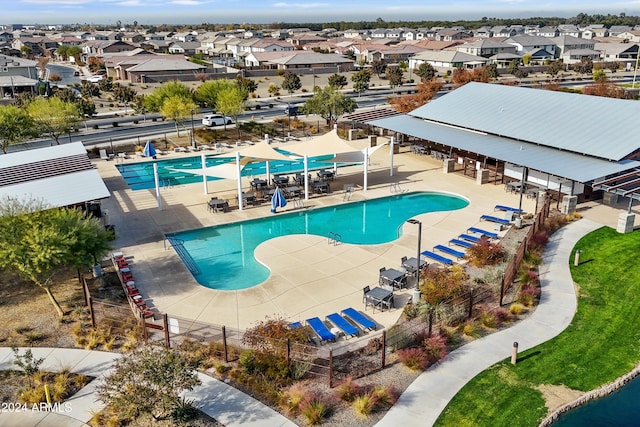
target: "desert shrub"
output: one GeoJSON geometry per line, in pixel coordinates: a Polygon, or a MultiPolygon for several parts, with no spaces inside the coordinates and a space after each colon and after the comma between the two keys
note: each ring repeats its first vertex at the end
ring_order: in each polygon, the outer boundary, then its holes
{"type": "Polygon", "coordinates": [[[427,356],[424,350],[420,348],[409,348],[397,351],[399,361],[407,367],[412,370],[419,371],[424,371],[428,367],[428,363],[427,356]]]}
{"type": "Polygon", "coordinates": [[[512,313],[508,310],[502,307],[499,307],[493,311],[493,313],[495,317],[497,323],[500,324],[506,323],[512,321],[513,317],[512,313]]]}
{"type": "Polygon", "coordinates": [[[494,314],[490,312],[482,312],[480,315],[480,321],[484,327],[492,329],[496,327],[497,323],[496,318],[494,314]]]}
{"type": "Polygon", "coordinates": [[[520,303],[527,307],[533,306],[532,305],[540,295],[540,290],[537,284],[531,283],[523,285],[518,293],[516,300],[520,303]]]}
{"type": "Polygon", "coordinates": [[[354,381],[352,376],[348,376],[344,382],[337,387],[336,393],[339,398],[344,401],[349,402],[353,402],[362,392],[363,388],[358,384],[354,381]]]}
{"type": "Polygon", "coordinates": [[[370,393],[374,399],[375,405],[375,410],[380,409],[385,410],[392,406],[396,402],[398,398],[398,394],[393,387],[381,386],[375,386],[370,393]]]}
{"type": "Polygon", "coordinates": [[[429,364],[434,364],[445,358],[448,353],[447,350],[447,338],[439,334],[433,334],[432,336],[424,339],[423,342],[423,347],[429,364]]]}
{"type": "Polygon", "coordinates": [[[424,282],[420,284],[420,289],[424,301],[431,305],[435,305],[449,298],[461,295],[466,291],[464,284],[468,276],[462,267],[458,265],[454,266],[449,269],[441,267],[432,264],[425,268],[425,272],[423,276],[424,282]]]}
{"type": "Polygon", "coordinates": [[[279,405],[289,416],[296,416],[300,413],[301,407],[306,402],[313,400],[313,394],[307,386],[301,383],[296,383],[289,387],[289,388],[282,392],[279,401],[279,405]]]}
{"type": "Polygon", "coordinates": [[[481,267],[498,264],[504,260],[506,253],[504,249],[500,243],[490,241],[486,236],[482,236],[481,239],[467,250],[465,258],[474,266],[481,267]]]}
{"type": "Polygon", "coordinates": [[[356,397],[353,402],[353,406],[356,414],[362,417],[367,417],[373,412],[374,408],[374,400],[371,395],[367,394],[356,397]]]}
{"type": "Polygon", "coordinates": [[[515,303],[510,305],[509,310],[512,315],[516,315],[516,316],[520,314],[525,310],[525,306],[523,304],[519,303],[515,303]]]}
{"type": "Polygon", "coordinates": [[[541,251],[530,248],[525,254],[523,258],[523,265],[529,268],[539,266],[542,262],[542,258],[541,251]]]}
{"type": "Polygon", "coordinates": [[[521,284],[525,285],[526,284],[536,284],[536,286],[539,282],[539,277],[537,272],[529,269],[523,268],[520,272],[518,278],[521,284]]]}
{"type": "Polygon", "coordinates": [[[461,325],[461,331],[463,335],[474,338],[478,338],[480,335],[477,324],[472,320],[470,320],[461,325]]]}
{"type": "Polygon", "coordinates": [[[26,343],[31,344],[39,342],[45,340],[47,337],[47,335],[43,333],[33,331],[35,332],[30,332],[26,334],[25,333],[24,340],[26,343]]]}
{"type": "Polygon", "coordinates": [[[536,233],[534,233],[530,240],[529,244],[531,248],[537,249],[541,249],[545,247],[548,242],[549,238],[549,234],[547,231],[543,230],[536,233]]]}
{"type": "Polygon", "coordinates": [[[188,399],[183,397],[178,401],[177,401],[174,408],[170,415],[171,420],[179,424],[183,424],[196,418],[198,414],[198,409],[195,407],[193,399],[188,399]]]}
{"type": "Polygon", "coordinates": [[[328,416],[330,412],[330,408],[329,403],[325,401],[319,396],[315,396],[312,400],[307,402],[303,402],[301,412],[305,421],[309,425],[316,425],[321,424],[324,419],[328,416]]]}

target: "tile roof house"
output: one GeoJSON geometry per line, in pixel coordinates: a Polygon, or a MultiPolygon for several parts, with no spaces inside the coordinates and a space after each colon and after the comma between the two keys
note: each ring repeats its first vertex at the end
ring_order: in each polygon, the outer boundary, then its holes
{"type": "Polygon", "coordinates": [[[457,51],[487,58],[497,54],[507,53],[516,55],[516,48],[514,45],[490,39],[481,39],[473,42],[466,43],[456,46],[457,51]]]}

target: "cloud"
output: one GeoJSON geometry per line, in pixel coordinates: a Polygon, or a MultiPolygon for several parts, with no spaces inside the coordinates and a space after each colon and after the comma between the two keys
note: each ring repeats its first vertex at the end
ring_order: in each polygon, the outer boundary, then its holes
{"type": "Polygon", "coordinates": [[[169,2],[169,3],[179,5],[198,6],[203,4],[206,2],[194,0],[174,0],[169,2]]]}
{"type": "Polygon", "coordinates": [[[328,7],[330,3],[294,3],[278,2],[273,4],[274,7],[281,8],[289,8],[302,9],[321,8],[328,7]]]}

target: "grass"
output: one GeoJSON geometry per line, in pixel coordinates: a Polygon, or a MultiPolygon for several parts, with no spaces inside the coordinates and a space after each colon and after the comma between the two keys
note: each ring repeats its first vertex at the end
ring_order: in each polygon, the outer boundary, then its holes
{"type": "Polygon", "coordinates": [[[631,370],[640,361],[640,300],[636,297],[640,291],[640,269],[636,262],[640,239],[640,232],[621,234],[610,228],[604,227],[582,238],[576,245],[582,252],[582,263],[577,267],[571,266],[572,277],[579,287],[578,309],[571,325],[556,338],[520,354],[518,364],[514,366],[506,359],[474,378],[452,400],[436,422],[436,426],[536,426],[548,412],[543,396],[535,387],[542,384],[563,385],[575,390],[589,391],[615,379],[631,370]]]}

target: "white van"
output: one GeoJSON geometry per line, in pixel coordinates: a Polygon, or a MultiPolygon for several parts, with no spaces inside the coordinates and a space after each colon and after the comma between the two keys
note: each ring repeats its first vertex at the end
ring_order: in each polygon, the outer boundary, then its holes
{"type": "Polygon", "coordinates": [[[207,115],[202,118],[202,124],[206,126],[218,126],[226,124],[228,125],[233,124],[233,118],[219,114],[210,114],[212,115],[207,115]]]}

